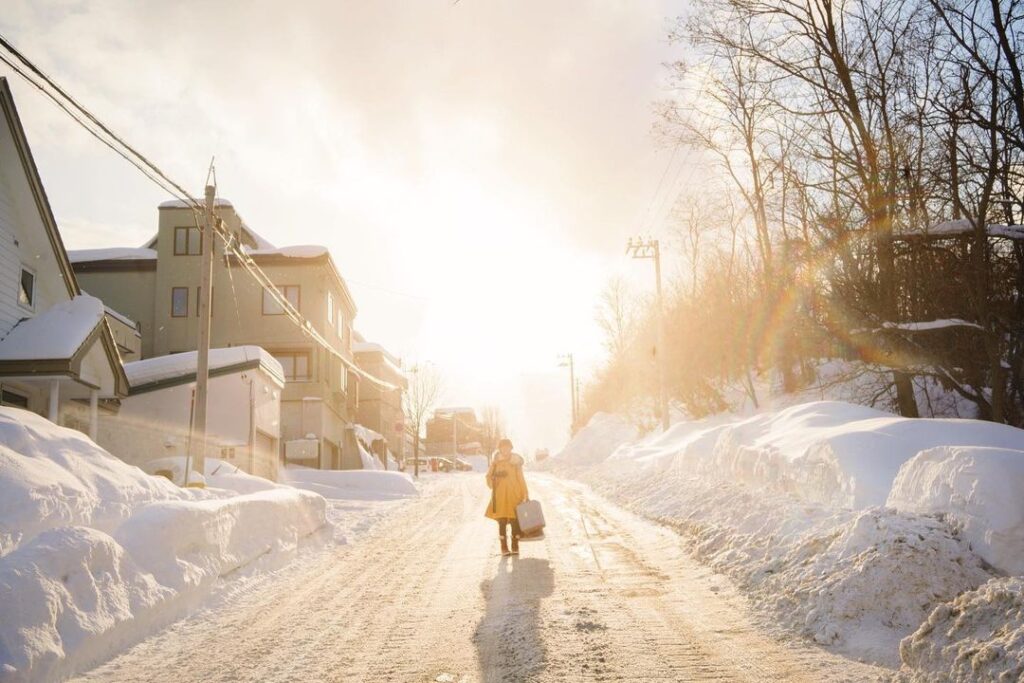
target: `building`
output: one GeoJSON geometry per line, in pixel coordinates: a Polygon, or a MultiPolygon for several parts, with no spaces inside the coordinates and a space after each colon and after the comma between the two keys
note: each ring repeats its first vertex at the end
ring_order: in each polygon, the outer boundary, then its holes
{"type": "Polygon", "coordinates": [[[482,455],[482,427],[472,407],[449,407],[435,409],[433,416],[427,420],[424,447],[426,456],[452,456],[457,439],[457,455],[482,455]]]}
{"type": "Polygon", "coordinates": [[[379,344],[367,342],[357,335],[353,350],[357,366],[365,372],[400,388],[395,390],[386,390],[370,382],[365,382],[360,386],[357,419],[360,424],[380,434],[387,442],[387,447],[400,462],[405,458],[405,419],[403,405],[403,393],[408,387],[408,381],[401,367],[401,361],[379,344]]]}
{"type": "MultiPolygon", "coordinates": [[[[116,410],[118,400],[127,394],[128,384],[109,319],[100,300],[83,294],[64,247],[6,80],[0,77],[0,231],[0,404],[34,411],[59,424],[96,436],[101,411],[116,410]]],[[[124,332],[125,344],[131,345],[130,333],[124,332]]]]}
{"type": "MultiPolygon", "coordinates": [[[[211,349],[209,367],[209,404],[206,457],[224,460],[251,474],[274,480],[279,477],[280,401],[285,382],[281,366],[270,354],[257,346],[211,349]]],[[[187,453],[196,378],[197,353],[193,351],[126,363],[125,370],[131,387],[128,396],[122,399],[119,412],[101,417],[97,443],[124,461],[147,470],[146,462],[171,457],[184,457],[187,453]]]]}
{"type": "MultiPolygon", "coordinates": [[[[338,357],[312,340],[284,312],[278,303],[231,257],[225,257],[219,240],[215,250],[212,296],[211,348],[256,345],[269,351],[281,364],[286,382],[281,397],[281,429],[282,453],[301,454],[306,465],[311,444],[315,446],[315,461],[322,468],[361,468],[360,454],[352,430],[358,406],[357,376],[338,357]],[[301,442],[301,448],[287,448],[289,441],[301,442]]],[[[178,200],[160,204],[157,234],[142,247],[77,251],[70,253],[75,272],[83,288],[140,325],[142,358],[196,350],[200,270],[203,240],[192,211],[178,200]]],[[[352,350],[352,324],[357,311],[353,298],[326,248],[315,246],[276,248],[249,228],[228,200],[217,199],[214,206],[226,229],[288,299],[344,359],[354,365],[352,350]]]]}

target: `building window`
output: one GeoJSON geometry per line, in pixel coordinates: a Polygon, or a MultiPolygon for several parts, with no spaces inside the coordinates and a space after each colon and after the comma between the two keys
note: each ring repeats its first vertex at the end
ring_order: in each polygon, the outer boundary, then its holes
{"type": "Polygon", "coordinates": [[[28,397],[5,389],[0,392],[0,405],[25,409],[29,409],[29,402],[28,397]]]}
{"type": "Polygon", "coordinates": [[[334,304],[334,298],[332,293],[328,291],[327,296],[327,319],[329,325],[333,326],[334,322],[335,311],[334,304]]]}
{"type": "Polygon", "coordinates": [[[201,231],[196,227],[176,227],[174,230],[174,255],[198,255],[202,253],[202,238],[201,231]]]}
{"type": "Polygon", "coordinates": [[[337,312],[337,333],[339,338],[344,342],[345,332],[345,325],[343,313],[340,307],[337,312]]]}
{"type": "Polygon", "coordinates": [[[189,288],[185,287],[172,287],[172,308],[171,313],[172,317],[187,317],[188,313],[189,297],[189,288]]]}
{"type": "Polygon", "coordinates": [[[221,459],[228,460],[235,460],[235,447],[223,447],[220,449],[221,455],[221,459]]]}
{"type": "Polygon", "coordinates": [[[307,349],[306,351],[287,351],[273,352],[272,355],[281,363],[286,381],[309,381],[312,379],[310,369],[310,353],[307,349]]]}
{"type": "MultiPolygon", "coordinates": [[[[286,312],[273,296],[269,290],[264,289],[263,294],[262,311],[264,315],[282,315],[286,312]]],[[[276,285],[276,287],[292,305],[298,311],[300,307],[300,287],[297,285],[276,285]]]]}
{"type": "Polygon", "coordinates": [[[34,299],[35,273],[22,266],[21,270],[18,299],[19,304],[30,309],[34,306],[34,299]]]}

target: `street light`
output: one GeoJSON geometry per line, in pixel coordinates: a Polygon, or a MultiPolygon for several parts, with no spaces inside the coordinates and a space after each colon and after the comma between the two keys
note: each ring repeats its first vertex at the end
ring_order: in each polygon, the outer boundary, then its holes
{"type": "Polygon", "coordinates": [[[650,259],[654,260],[657,298],[657,312],[658,338],[656,350],[656,359],[658,364],[659,398],[663,430],[667,430],[669,426],[668,400],[666,358],[665,347],[665,329],[660,257],[660,248],[658,240],[652,239],[631,239],[627,243],[626,253],[631,255],[635,259],[650,259]]]}

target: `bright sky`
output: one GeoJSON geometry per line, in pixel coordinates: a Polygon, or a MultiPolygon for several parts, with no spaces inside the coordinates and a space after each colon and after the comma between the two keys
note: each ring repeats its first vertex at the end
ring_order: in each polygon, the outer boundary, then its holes
{"type": "MultiPolygon", "coordinates": [[[[665,96],[663,63],[674,53],[666,38],[670,18],[681,12],[685,0],[608,0],[603,2],[400,0],[297,2],[96,2],[6,0],[0,30],[111,126],[181,182],[200,194],[210,157],[215,155],[220,195],[229,198],[252,227],[277,245],[316,243],[328,246],[359,304],[357,328],[408,361],[433,362],[445,377],[447,404],[500,406],[520,450],[560,446],[567,436],[569,417],[568,375],[556,365],[558,354],[573,350],[585,371],[600,359],[600,335],[593,320],[597,296],[608,276],[645,268],[623,256],[625,239],[640,228],[657,235],[662,196],[650,204],[671,155],[653,137],[654,101],[665,96]]],[[[138,246],[156,229],[157,204],[167,197],[14,76],[10,81],[67,247],[138,246]]],[[[687,181],[672,167],[664,186],[687,181]]]]}

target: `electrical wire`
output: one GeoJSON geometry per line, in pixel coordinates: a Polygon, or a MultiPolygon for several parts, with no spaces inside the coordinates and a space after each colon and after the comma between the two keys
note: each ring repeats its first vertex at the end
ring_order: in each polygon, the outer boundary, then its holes
{"type": "MultiPolygon", "coordinates": [[[[192,212],[198,228],[198,214],[205,207],[155,164],[114,132],[24,55],[0,33],[0,46],[7,50],[22,67],[1,53],[0,60],[27,82],[42,93],[91,135],[128,162],[156,185],[185,204],[192,212]]],[[[400,390],[399,386],[381,379],[363,370],[330,344],[296,308],[225,229],[221,220],[216,218],[211,226],[213,235],[221,239],[226,254],[234,258],[270,295],[288,317],[304,334],[341,361],[343,365],[359,377],[384,390],[400,390]]],[[[212,161],[208,176],[214,173],[212,161]]]]}

